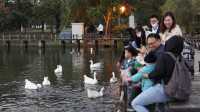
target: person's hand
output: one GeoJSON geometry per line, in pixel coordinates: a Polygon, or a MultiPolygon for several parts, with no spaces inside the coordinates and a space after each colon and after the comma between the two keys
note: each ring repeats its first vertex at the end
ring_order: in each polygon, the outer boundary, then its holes
{"type": "Polygon", "coordinates": [[[137,71],[140,71],[142,67],[137,67],[137,69],[136,67],[137,71]]]}
{"type": "Polygon", "coordinates": [[[131,80],[131,78],[128,78],[130,77],[125,74],[123,74],[122,79],[124,82],[127,82],[131,80]]]}
{"type": "Polygon", "coordinates": [[[130,70],[133,68],[129,67],[127,69],[128,71],[132,71],[130,70]]]}
{"type": "Polygon", "coordinates": [[[118,61],[116,65],[118,69],[120,69],[121,63],[119,62],[118,61]]]}
{"type": "Polygon", "coordinates": [[[139,51],[142,56],[144,56],[147,52],[147,50],[145,46],[142,46],[140,50],[139,51]]]}
{"type": "Polygon", "coordinates": [[[145,78],[149,78],[148,75],[149,74],[143,74],[144,79],[145,78]]]}
{"type": "Polygon", "coordinates": [[[127,77],[126,80],[127,82],[131,82],[131,78],[129,77],[127,77]]]}

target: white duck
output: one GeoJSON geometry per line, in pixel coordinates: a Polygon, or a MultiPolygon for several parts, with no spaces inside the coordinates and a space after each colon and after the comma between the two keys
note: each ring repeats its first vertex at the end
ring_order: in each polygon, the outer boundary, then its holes
{"type": "Polygon", "coordinates": [[[91,59],[90,61],[90,69],[96,69],[94,68],[98,69],[96,68],[102,68],[102,63],[98,62],[99,63],[94,63],[91,59]]]}
{"type": "Polygon", "coordinates": [[[42,85],[40,84],[36,84],[38,88],[42,88],[42,85]]]}
{"type": "Polygon", "coordinates": [[[44,77],[44,79],[42,83],[43,86],[50,85],[50,80],[49,82],[48,77],[44,77]]]}
{"type": "Polygon", "coordinates": [[[39,85],[36,84],[32,82],[27,79],[25,79],[25,89],[36,89],[40,88],[39,85]]]}
{"type": "Polygon", "coordinates": [[[94,90],[88,89],[87,88],[87,92],[88,98],[94,98],[101,97],[105,94],[103,94],[104,90],[104,88],[103,86],[99,92],[94,90]]]}
{"type": "Polygon", "coordinates": [[[115,74],[116,73],[112,72],[112,77],[110,79],[110,83],[114,83],[117,82],[117,77],[116,79],[115,74]]]}
{"type": "Polygon", "coordinates": [[[60,73],[56,73],[54,74],[58,77],[61,77],[63,75],[61,71],[60,73]]]}
{"type": "Polygon", "coordinates": [[[57,65],[57,67],[54,71],[54,73],[61,73],[62,71],[62,66],[61,65],[57,65]]]}
{"type": "Polygon", "coordinates": [[[98,83],[97,79],[96,78],[96,72],[94,72],[94,79],[89,77],[86,75],[84,75],[84,83],[87,84],[93,84],[93,85],[98,83]]]}

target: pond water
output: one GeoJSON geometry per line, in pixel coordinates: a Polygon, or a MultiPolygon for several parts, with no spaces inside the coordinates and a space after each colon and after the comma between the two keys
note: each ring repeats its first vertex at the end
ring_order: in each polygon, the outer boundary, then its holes
{"type": "Polygon", "coordinates": [[[102,48],[98,50],[93,50],[95,51],[92,55],[89,48],[80,49],[79,53],[75,50],[72,54],[73,48],[65,48],[65,49],[58,47],[46,47],[46,49],[33,48],[29,47],[28,49],[21,47],[12,47],[9,49],[5,47],[1,47],[0,50],[0,111],[3,112],[112,112],[115,110],[116,106],[114,102],[119,99],[119,89],[118,84],[109,84],[109,80],[112,75],[112,71],[116,71],[115,66],[116,62],[121,52],[110,48],[102,48]],[[83,75],[86,74],[92,78],[92,74],[89,65],[90,65],[89,60],[92,59],[96,62],[103,62],[104,69],[97,71],[97,78],[99,81],[98,85],[92,87],[93,89],[100,90],[101,87],[105,87],[105,94],[102,98],[90,99],[87,96],[86,88],[89,88],[83,82],[83,75]],[[35,83],[42,83],[44,76],[48,76],[52,85],[43,87],[37,90],[28,90],[24,88],[25,83],[24,79],[28,79],[35,83]],[[63,75],[58,77],[54,74],[54,70],[58,64],[61,64],[63,68],[63,75]]]}

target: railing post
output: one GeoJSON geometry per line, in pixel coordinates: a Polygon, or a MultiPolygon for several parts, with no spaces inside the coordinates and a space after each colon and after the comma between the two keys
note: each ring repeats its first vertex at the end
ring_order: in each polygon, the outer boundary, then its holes
{"type": "Polygon", "coordinates": [[[98,49],[98,41],[99,40],[95,39],[95,48],[98,49]]]}
{"type": "Polygon", "coordinates": [[[200,61],[198,62],[199,68],[199,73],[200,71],[200,61]]]}
{"type": "Polygon", "coordinates": [[[78,51],[80,51],[80,39],[77,39],[78,51]]]}
{"type": "Polygon", "coordinates": [[[9,32],[9,39],[7,40],[11,40],[11,34],[9,32]]]}
{"type": "Polygon", "coordinates": [[[62,40],[61,43],[62,47],[65,48],[65,44],[66,44],[64,40],[62,40]]]}
{"type": "Polygon", "coordinates": [[[45,40],[40,40],[38,44],[39,47],[41,48],[45,48],[45,40]]]}
{"type": "Polygon", "coordinates": [[[53,37],[51,32],[50,35],[51,40],[53,40],[53,37]]]}
{"type": "Polygon", "coordinates": [[[28,42],[29,41],[25,40],[23,42],[25,49],[29,48],[28,47],[28,42]]]}
{"type": "Polygon", "coordinates": [[[58,40],[57,39],[56,33],[54,36],[54,41],[58,40]]]}
{"type": "Polygon", "coordinates": [[[2,34],[3,42],[5,38],[4,32],[2,34]]]}
{"type": "Polygon", "coordinates": [[[6,43],[9,50],[10,47],[10,40],[7,40],[6,43]]]}
{"type": "Polygon", "coordinates": [[[114,48],[117,48],[117,40],[114,40],[114,48]]]}

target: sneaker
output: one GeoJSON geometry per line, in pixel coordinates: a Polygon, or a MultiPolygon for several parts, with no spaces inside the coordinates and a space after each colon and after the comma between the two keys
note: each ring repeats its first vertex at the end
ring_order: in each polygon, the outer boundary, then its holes
{"type": "Polygon", "coordinates": [[[137,112],[130,106],[128,106],[126,110],[128,111],[126,112],[137,112]]]}
{"type": "Polygon", "coordinates": [[[137,112],[132,108],[127,108],[127,112],[137,112]]]}

